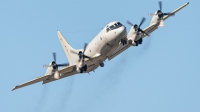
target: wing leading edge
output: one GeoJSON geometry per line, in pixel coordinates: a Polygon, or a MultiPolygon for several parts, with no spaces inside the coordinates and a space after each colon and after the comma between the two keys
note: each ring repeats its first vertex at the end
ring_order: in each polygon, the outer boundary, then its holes
{"type": "MultiPolygon", "coordinates": [[[[43,81],[43,85],[44,84],[57,80],[52,78],[48,75],[44,75],[39,77],[38,77],[32,80],[16,86],[12,89],[12,91],[26,86],[37,83],[41,81],[43,81]]],[[[73,75],[77,73],[74,69],[75,66],[73,65],[71,66],[69,66],[64,68],[60,70],[59,71],[60,74],[62,74],[60,79],[66,77],[73,75]]],[[[128,44],[124,46],[120,45],[110,56],[108,56],[109,61],[110,60],[121,53],[127,49],[132,45],[128,44]]],[[[145,32],[149,34],[156,30],[158,27],[158,25],[154,25],[156,24],[149,26],[143,30],[145,31],[145,32]]],[[[189,2],[185,4],[172,12],[172,14],[174,14],[185,7],[189,4],[189,2]]],[[[168,15],[164,17],[164,21],[165,20],[171,16],[172,15],[168,15]]],[[[146,36],[144,35],[142,38],[143,38],[146,36]]]]}
{"type": "MultiPolygon", "coordinates": [[[[112,59],[127,49],[132,45],[130,44],[129,44],[122,46],[121,44],[109,57],[108,55],[108,60],[111,60],[112,59]]],[[[156,30],[157,29],[159,24],[155,24],[151,25],[144,29],[143,31],[147,33],[148,34],[149,34],[156,30]]],[[[187,6],[189,3],[188,1],[187,3],[186,3],[172,12],[171,15],[168,15],[164,17],[164,20],[168,19],[170,16],[176,13],[180,10],[187,6]]],[[[142,38],[146,37],[146,35],[143,35],[142,38]]]]}
{"type": "MultiPolygon", "coordinates": [[[[41,84],[46,84],[50,82],[51,82],[67,77],[77,74],[76,67],[76,65],[71,65],[73,66],[68,66],[63,68],[58,71],[60,74],[60,78],[58,79],[56,79],[52,76],[48,75],[44,75],[36,78],[32,80],[21,84],[14,87],[12,90],[13,91],[20,88],[33,84],[37,83],[42,81],[43,83],[41,84]]],[[[89,71],[93,71],[95,69],[100,65],[94,62],[95,58],[96,59],[98,60],[101,57],[99,56],[95,57],[94,57],[90,60],[86,60],[86,63],[88,63],[88,69],[89,71]]]]}
{"type": "Polygon", "coordinates": [[[187,3],[186,3],[177,9],[172,12],[171,13],[170,15],[166,15],[164,18],[164,20],[165,20],[171,16],[176,13],[180,10],[187,6],[189,3],[188,1],[187,3]]]}
{"type": "Polygon", "coordinates": [[[32,84],[37,83],[46,79],[50,76],[48,75],[45,75],[38,77],[32,80],[16,86],[11,90],[13,91],[20,88],[27,86],[32,84]]]}
{"type": "MultiPolygon", "coordinates": [[[[52,81],[56,80],[57,79],[53,79],[50,75],[44,75],[39,77],[38,77],[32,80],[21,84],[14,87],[12,90],[13,91],[20,88],[33,84],[43,81],[43,84],[45,84],[52,81]]],[[[73,72],[74,64],[73,66],[69,66],[62,69],[58,71],[60,74],[63,74],[65,75],[61,75],[61,76],[60,80],[62,78],[76,74],[76,72],[73,72]]]]}

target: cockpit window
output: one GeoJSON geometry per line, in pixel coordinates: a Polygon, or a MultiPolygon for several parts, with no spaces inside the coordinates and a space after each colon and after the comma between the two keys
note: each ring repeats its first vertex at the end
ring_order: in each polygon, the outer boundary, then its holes
{"type": "Polygon", "coordinates": [[[120,26],[122,26],[122,24],[120,22],[116,23],[120,26]]]}
{"type": "Polygon", "coordinates": [[[110,27],[111,30],[115,28],[114,24],[113,26],[112,24],[110,27]]]}
{"type": "Polygon", "coordinates": [[[122,26],[124,26],[119,22],[115,23],[116,24],[109,26],[111,27],[106,26],[109,27],[105,30],[108,32],[112,30],[116,29],[122,26]]]}
{"type": "Polygon", "coordinates": [[[106,31],[108,32],[112,29],[109,28],[107,28],[106,31]]]}

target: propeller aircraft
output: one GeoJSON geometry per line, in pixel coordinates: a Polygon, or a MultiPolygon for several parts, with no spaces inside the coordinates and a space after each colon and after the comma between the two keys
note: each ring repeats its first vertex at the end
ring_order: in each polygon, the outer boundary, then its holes
{"type": "Polygon", "coordinates": [[[69,63],[59,64],[56,63],[56,53],[53,53],[53,58],[54,60],[48,65],[44,65],[43,67],[47,68],[45,75],[43,75],[32,80],[18,85],[13,88],[12,91],[32,84],[37,83],[42,81],[42,84],[46,84],[50,82],[54,81],[70,76],[80,73],[88,73],[95,70],[96,69],[100,66],[100,67],[104,67],[104,62],[106,59],[111,60],[118,55],[127,49],[132,46],[137,46],[141,44],[142,44],[143,38],[147,36],[148,36],[160,26],[163,27],[164,25],[164,20],[165,20],[171,16],[176,15],[174,14],[185,7],[189,4],[189,2],[185,4],[173,11],[169,13],[163,13],[162,10],[162,3],[160,0],[159,5],[159,10],[158,10],[153,14],[149,13],[151,14],[148,15],[153,16],[150,25],[144,29],[143,30],[140,28],[146,19],[144,18],[143,17],[139,25],[135,24],[136,25],[133,24],[129,21],[127,21],[127,24],[131,25],[131,28],[128,34],[127,33],[126,27],[122,24],[120,22],[116,21],[111,22],[105,26],[89,44],[85,43],[83,49],[76,49],[72,48],[61,33],[60,31],[56,32],[58,33],[58,38],[61,44],[68,59],[69,63]],[[57,68],[59,67],[63,67],[64,65],[64,68],[60,69],[57,68]]]}

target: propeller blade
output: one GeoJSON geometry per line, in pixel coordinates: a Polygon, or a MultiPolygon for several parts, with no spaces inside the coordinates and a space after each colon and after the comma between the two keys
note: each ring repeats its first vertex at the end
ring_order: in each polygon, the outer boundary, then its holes
{"type": "Polygon", "coordinates": [[[65,66],[69,66],[69,63],[65,63],[61,64],[57,64],[58,67],[65,66]]]}
{"type": "Polygon", "coordinates": [[[162,1],[159,1],[159,6],[161,13],[162,11],[162,1]]]}
{"type": "Polygon", "coordinates": [[[140,27],[144,22],[144,21],[147,19],[143,17],[140,23],[139,27],[140,29],[140,27]]]}
{"type": "Polygon", "coordinates": [[[150,35],[147,33],[143,31],[143,33],[149,37],[150,35]]]}
{"type": "Polygon", "coordinates": [[[44,68],[52,67],[50,65],[43,65],[43,69],[44,68]]]}
{"type": "Polygon", "coordinates": [[[53,56],[55,63],[56,61],[56,53],[54,51],[53,56]]]}
{"type": "Polygon", "coordinates": [[[176,14],[172,13],[163,13],[163,15],[167,15],[174,16],[176,14]]]}
{"type": "Polygon", "coordinates": [[[172,13],[163,13],[163,15],[170,15],[172,13]]]}
{"type": "Polygon", "coordinates": [[[130,24],[128,25],[135,26],[128,20],[127,20],[127,24],[130,24]]]}
{"type": "Polygon", "coordinates": [[[150,36],[150,35],[141,29],[139,29],[140,32],[148,36],[150,36]]]}
{"type": "Polygon", "coordinates": [[[84,45],[83,53],[83,55],[85,51],[88,44],[86,42],[84,45]]]}
{"type": "Polygon", "coordinates": [[[148,16],[153,16],[157,14],[149,13],[148,12],[148,16]]]}

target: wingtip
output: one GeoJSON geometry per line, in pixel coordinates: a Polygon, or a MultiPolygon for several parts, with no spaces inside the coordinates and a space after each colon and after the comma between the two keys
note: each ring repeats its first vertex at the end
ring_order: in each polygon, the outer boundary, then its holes
{"type": "Polygon", "coordinates": [[[17,89],[18,86],[16,86],[10,91],[15,91],[13,90],[17,89]]]}
{"type": "Polygon", "coordinates": [[[189,2],[186,3],[189,4],[189,2]]]}

